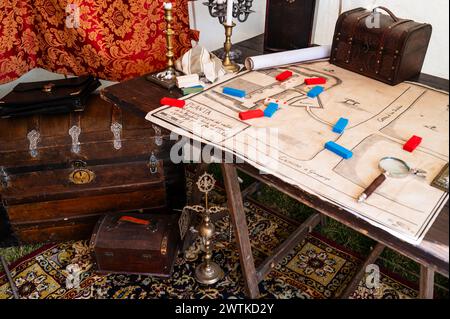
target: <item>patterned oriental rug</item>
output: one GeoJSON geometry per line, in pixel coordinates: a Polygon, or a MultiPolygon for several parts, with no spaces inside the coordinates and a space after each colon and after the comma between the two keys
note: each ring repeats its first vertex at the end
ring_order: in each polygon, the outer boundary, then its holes
{"type": "MultiPolygon", "coordinates": [[[[198,241],[191,247],[184,258],[181,254],[177,259],[173,275],[170,279],[165,280],[146,276],[130,275],[96,275],[90,248],[86,241],[69,242],[46,246],[11,265],[11,272],[20,294],[21,298],[44,299],[86,299],[90,298],[109,299],[183,298],[244,298],[243,282],[239,264],[239,258],[235,245],[229,241],[228,217],[216,223],[222,236],[218,240],[214,260],[220,264],[225,272],[225,278],[213,286],[203,286],[197,283],[194,277],[194,271],[202,257],[198,241]],[[81,269],[78,283],[72,281],[68,270],[75,265],[81,269]]],[[[312,233],[295,250],[279,264],[260,285],[262,298],[337,298],[356,271],[361,261],[356,255],[339,247],[316,234],[312,233]]],[[[277,215],[269,214],[268,210],[254,202],[248,200],[245,204],[252,244],[256,261],[262,261],[296,226],[293,222],[277,215]]],[[[364,279],[351,298],[417,298],[417,290],[401,281],[381,273],[381,287],[375,290],[366,288],[364,279]]],[[[13,298],[5,274],[0,274],[0,299],[13,298]]]]}
{"type": "MultiPolygon", "coordinates": [[[[11,272],[20,294],[21,298],[40,299],[86,299],[90,298],[107,299],[188,298],[244,298],[243,279],[240,271],[239,258],[235,245],[229,241],[228,216],[218,222],[217,226],[220,233],[213,259],[220,264],[225,273],[225,278],[213,286],[204,286],[197,283],[194,277],[194,269],[201,261],[202,255],[198,241],[187,252],[185,256],[180,255],[177,259],[172,277],[166,280],[147,276],[129,275],[96,275],[92,257],[87,241],[69,242],[45,246],[11,265],[11,272]],[[76,266],[80,277],[75,278],[69,273],[76,266]]],[[[361,261],[355,254],[337,246],[318,235],[313,233],[294,249],[268,276],[260,285],[262,298],[337,298],[355,273],[361,261]]],[[[246,201],[245,205],[256,262],[261,261],[285,238],[296,228],[295,222],[269,212],[269,210],[252,201],[246,201]]],[[[367,289],[364,279],[351,298],[416,298],[419,292],[410,285],[382,272],[378,289],[367,289]]],[[[5,275],[0,273],[0,299],[13,298],[5,275]]]]}

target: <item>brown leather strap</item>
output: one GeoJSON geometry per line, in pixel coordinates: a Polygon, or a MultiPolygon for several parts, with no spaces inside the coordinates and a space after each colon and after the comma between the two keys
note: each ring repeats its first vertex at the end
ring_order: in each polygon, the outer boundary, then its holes
{"type": "Polygon", "coordinates": [[[380,71],[382,63],[383,55],[383,50],[384,52],[386,38],[389,36],[393,29],[397,27],[402,24],[412,21],[413,20],[409,20],[406,19],[402,20],[398,20],[386,29],[381,38],[379,47],[377,52],[377,66],[376,73],[378,74],[380,71]]]}
{"type": "Polygon", "coordinates": [[[114,104],[112,106],[111,123],[111,124],[115,123],[122,124],[122,112],[121,108],[114,104]]]}
{"type": "Polygon", "coordinates": [[[348,39],[348,43],[350,46],[350,47],[347,53],[346,63],[350,63],[350,59],[352,54],[353,46],[353,38],[359,25],[360,21],[366,18],[372,14],[372,12],[367,12],[369,13],[366,13],[357,18],[351,29],[351,31],[350,35],[348,39]]]}
{"type": "Polygon", "coordinates": [[[350,15],[364,11],[366,11],[366,9],[362,8],[357,8],[349,11],[347,11],[341,14],[338,18],[336,25],[334,37],[335,44],[333,45],[334,49],[332,52],[332,56],[333,60],[336,60],[336,52],[338,49],[338,45],[340,40],[342,27],[343,23],[348,17],[350,15]]]}
{"type": "Polygon", "coordinates": [[[80,112],[71,112],[69,118],[70,123],[70,127],[76,126],[81,127],[81,116],[80,112]]]}

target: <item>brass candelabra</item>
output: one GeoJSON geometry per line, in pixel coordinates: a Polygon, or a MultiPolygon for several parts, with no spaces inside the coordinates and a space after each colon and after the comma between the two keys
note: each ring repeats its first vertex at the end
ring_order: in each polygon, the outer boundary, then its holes
{"type": "Polygon", "coordinates": [[[167,60],[167,67],[164,71],[156,73],[151,74],[147,76],[147,80],[158,84],[170,89],[176,86],[176,76],[181,75],[176,70],[174,66],[173,37],[175,33],[172,27],[173,16],[172,15],[172,7],[166,7],[165,5],[164,9],[165,13],[166,29],[166,42],[167,50],[166,54],[167,60]]]}
{"type": "Polygon", "coordinates": [[[223,62],[222,62],[224,69],[228,72],[233,73],[239,71],[239,66],[230,60],[230,53],[232,46],[231,38],[232,34],[232,29],[237,25],[233,22],[232,25],[228,25],[225,23],[223,23],[225,30],[224,54],[223,62]]]}

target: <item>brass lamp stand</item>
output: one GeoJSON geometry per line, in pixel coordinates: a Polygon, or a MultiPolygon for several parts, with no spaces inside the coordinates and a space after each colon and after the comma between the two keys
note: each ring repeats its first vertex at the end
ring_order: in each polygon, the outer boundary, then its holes
{"type": "Polygon", "coordinates": [[[224,58],[222,64],[225,70],[230,73],[234,73],[239,71],[239,69],[240,69],[238,65],[231,61],[230,57],[230,53],[232,46],[231,39],[232,33],[232,29],[237,25],[233,22],[232,25],[227,25],[226,23],[222,23],[225,29],[225,33],[224,54],[224,58]]]}
{"type": "Polygon", "coordinates": [[[181,74],[175,70],[174,63],[173,40],[172,38],[175,33],[172,28],[172,22],[173,18],[172,13],[172,8],[165,8],[166,32],[166,37],[167,51],[166,55],[167,59],[167,66],[166,70],[156,73],[151,74],[145,78],[148,80],[164,87],[170,89],[176,86],[176,76],[181,74]]]}
{"type": "Polygon", "coordinates": [[[226,210],[226,208],[217,206],[208,207],[208,195],[213,189],[215,184],[215,180],[213,176],[205,172],[198,180],[196,183],[199,190],[205,194],[205,207],[199,205],[189,206],[185,206],[183,210],[191,211],[202,215],[202,222],[198,227],[197,231],[201,239],[202,249],[205,253],[203,262],[196,267],[195,272],[195,276],[197,281],[202,284],[209,285],[213,284],[222,279],[225,274],[218,264],[212,261],[212,257],[214,245],[213,238],[216,234],[214,225],[211,221],[211,215],[226,210]]]}

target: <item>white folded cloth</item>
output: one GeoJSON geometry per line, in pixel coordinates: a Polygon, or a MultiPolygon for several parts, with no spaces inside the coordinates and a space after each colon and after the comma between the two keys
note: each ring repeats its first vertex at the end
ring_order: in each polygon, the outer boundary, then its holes
{"type": "Polygon", "coordinates": [[[211,53],[201,46],[197,45],[191,49],[187,52],[175,62],[175,66],[177,70],[182,72],[188,75],[193,74],[197,74],[201,76],[205,76],[207,80],[213,83],[214,82],[219,79],[227,73],[225,69],[222,66],[222,61],[218,57],[211,53]]]}

